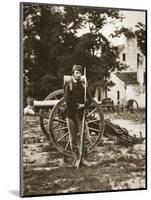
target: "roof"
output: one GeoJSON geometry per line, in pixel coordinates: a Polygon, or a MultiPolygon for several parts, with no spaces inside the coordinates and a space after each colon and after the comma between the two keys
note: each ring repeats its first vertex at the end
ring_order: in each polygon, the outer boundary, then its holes
{"type": "Polygon", "coordinates": [[[121,53],[125,48],[125,44],[122,44],[118,46],[118,52],[121,53]]]}
{"type": "Polygon", "coordinates": [[[137,73],[135,72],[126,72],[120,73],[122,72],[118,72],[114,74],[127,85],[130,84],[138,84],[139,82],[137,80],[137,73]]]}

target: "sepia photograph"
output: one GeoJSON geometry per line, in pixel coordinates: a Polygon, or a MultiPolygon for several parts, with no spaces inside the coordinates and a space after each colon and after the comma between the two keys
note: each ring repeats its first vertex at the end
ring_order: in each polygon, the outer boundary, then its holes
{"type": "Polygon", "coordinates": [[[147,66],[147,10],[88,6],[35,3],[20,3],[20,81],[21,109],[20,156],[20,196],[24,197],[33,196],[103,192],[142,190],[147,189],[147,146],[146,110],[147,66]]]}

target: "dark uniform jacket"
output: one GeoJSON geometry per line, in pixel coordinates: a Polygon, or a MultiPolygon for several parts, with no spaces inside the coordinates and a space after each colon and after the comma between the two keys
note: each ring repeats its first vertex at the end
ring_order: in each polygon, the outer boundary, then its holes
{"type": "MultiPolygon", "coordinates": [[[[84,87],[81,81],[77,82],[73,82],[72,80],[72,82],[67,84],[65,87],[64,95],[66,104],[67,105],[66,116],[67,117],[73,119],[75,119],[76,114],[78,114],[79,117],[82,121],[83,113],[83,109],[77,109],[78,107],[78,103],[80,104],[84,104],[84,87]]],[[[85,106],[88,106],[90,104],[92,97],[88,89],[88,87],[86,93],[87,99],[85,103],[85,106]]]]}

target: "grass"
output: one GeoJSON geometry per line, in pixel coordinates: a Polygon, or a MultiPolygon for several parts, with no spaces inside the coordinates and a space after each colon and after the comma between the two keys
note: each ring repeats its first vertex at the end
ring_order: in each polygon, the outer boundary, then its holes
{"type": "Polygon", "coordinates": [[[115,115],[115,118],[118,119],[125,119],[130,120],[135,122],[144,123],[145,123],[146,117],[145,111],[143,110],[139,110],[136,112],[137,111],[131,112],[126,112],[124,115],[122,112],[122,115],[117,113],[117,115],[115,115]]]}
{"type": "MultiPolygon", "coordinates": [[[[55,150],[53,146],[48,146],[48,144],[42,145],[41,139],[43,135],[40,131],[39,124],[34,124],[34,121],[29,121],[25,127],[26,134],[30,135],[24,140],[26,144],[24,150],[27,151],[27,155],[31,151],[32,151],[29,147],[31,143],[35,145],[36,151],[36,155],[43,152],[47,152],[49,155],[45,163],[41,162],[32,164],[28,163],[24,168],[23,180],[24,184],[24,195],[26,196],[35,195],[63,193],[81,192],[104,191],[120,189],[130,189],[134,187],[131,183],[131,180],[135,180],[139,182],[136,185],[136,189],[143,187],[143,184],[139,186],[140,182],[145,183],[145,158],[141,152],[141,159],[137,158],[127,158],[127,154],[135,154],[132,149],[130,150],[122,157],[122,151],[120,151],[122,147],[117,145],[107,144],[103,146],[97,147],[97,152],[94,151],[92,155],[88,158],[92,161],[97,161],[97,164],[89,167],[84,166],[78,170],[75,169],[75,167],[63,166],[56,168],[52,165],[58,166],[56,160],[61,158],[63,156],[55,150]],[[33,169],[39,167],[38,171],[33,169]],[[45,170],[45,168],[49,168],[49,170],[45,170]],[[39,146],[36,146],[38,141],[39,146]],[[101,153],[102,155],[98,154],[101,153]]],[[[140,112],[138,113],[133,113],[123,116],[127,119],[139,122],[144,122],[145,118],[145,112],[140,112]]],[[[124,117],[116,115],[115,117],[122,118],[124,117]]]]}
{"type": "Polygon", "coordinates": [[[25,194],[28,195],[52,194],[64,191],[68,191],[69,187],[75,188],[75,192],[101,191],[114,190],[113,185],[120,186],[122,182],[130,179],[131,178],[135,178],[131,174],[139,171],[140,175],[140,179],[144,178],[141,173],[145,169],[143,168],[144,164],[142,160],[142,162],[138,162],[136,166],[135,165],[131,166],[132,160],[131,162],[125,161],[117,161],[116,165],[112,165],[112,162],[104,165],[101,163],[97,165],[88,167],[83,167],[77,170],[73,167],[61,167],[57,169],[53,169],[49,171],[39,170],[41,171],[34,171],[30,170],[24,171],[24,176],[25,194]]]}

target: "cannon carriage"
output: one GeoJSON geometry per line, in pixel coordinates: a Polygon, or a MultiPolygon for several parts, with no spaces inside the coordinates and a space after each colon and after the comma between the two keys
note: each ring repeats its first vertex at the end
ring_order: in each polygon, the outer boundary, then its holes
{"type": "MultiPolygon", "coordinates": [[[[44,101],[34,101],[34,106],[35,108],[39,108],[39,114],[37,114],[40,118],[40,126],[43,133],[47,138],[50,142],[59,152],[69,156],[73,156],[73,152],[70,148],[69,135],[69,131],[67,125],[65,111],[66,113],[66,105],[65,100],[63,96],[64,95],[64,91],[62,88],[61,90],[57,90],[47,96],[44,101]]],[[[86,148],[88,153],[92,150],[94,146],[98,144],[103,136],[105,124],[103,113],[101,108],[94,98],[91,102],[91,103],[85,112],[85,121],[85,126],[84,133],[87,134],[87,140],[84,144],[86,148]]]]}
{"type": "MultiPolygon", "coordinates": [[[[73,156],[73,153],[70,147],[69,135],[69,131],[67,126],[66,117],[66,105],[64,97],[64,90],[60,89],[55,91],[47,96],[44,101],[34,101],[34,107],[39,109],[39,113],[34,114],[40,117],[40,126],[43,133],[49,141],[51,145],[53,145],[59,152],[68,156],[73,156]]],[[[90,104],[85,113],[86,115],[85,121],[86,121],[85,125],[84,134],[88,134],[87,135],[88,140],[83,143],[89,154],[95,146],[102,142],[104,137],[111,139],[116,138],[116,141],[123,145],[132,145],[138,143],[142,143],[144,140],[141,135],[137,137],[129,135],[127,130],[119,126],[120,125],[113,124],[109,121],[104,119],[104,116],[101,105],[93,98],[90,104]]]]}

